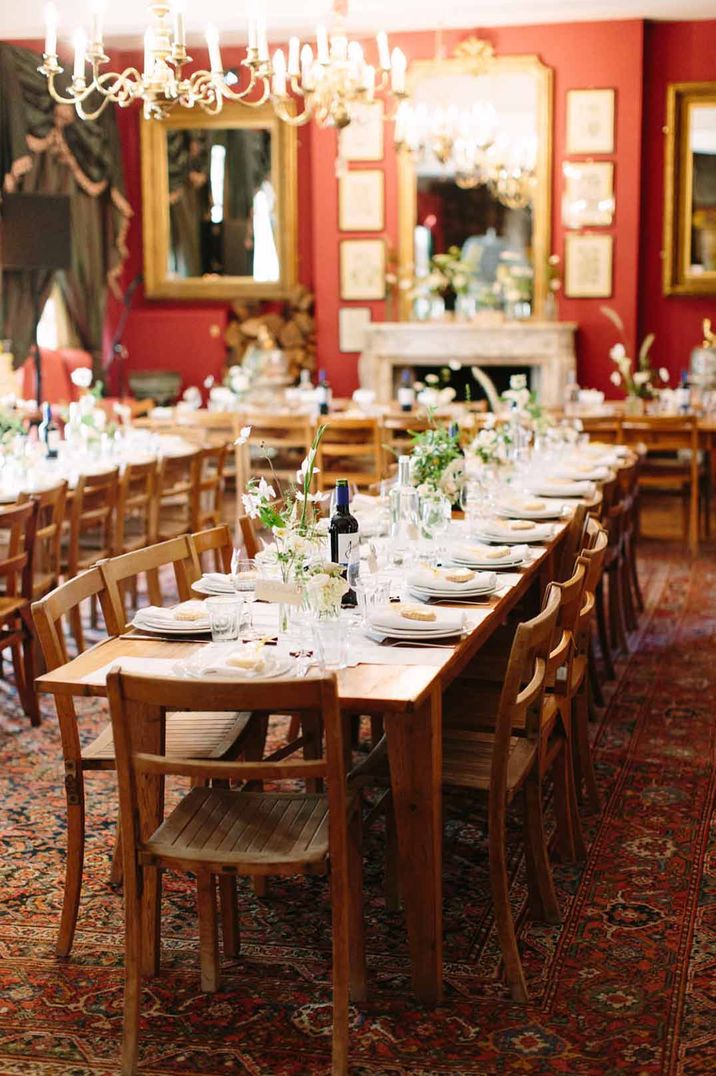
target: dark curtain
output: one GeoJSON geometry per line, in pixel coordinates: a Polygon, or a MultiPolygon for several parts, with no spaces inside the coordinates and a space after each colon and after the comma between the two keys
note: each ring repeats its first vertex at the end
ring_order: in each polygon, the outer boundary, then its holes
{"type": "MultiPolygon", "coordinates": [[[[72,249],[70,270],[56,274],[73,330],[82,346],[92,354],[96,374],[101,374],[103,328],[108,286],[115,288],[126,250],[125,237],[132,211],[125,198],[120,148],[113,106],[109,105],[96,121],[81,120],[71,106],[57,105],[48,94],[46,79],[37,70],[42,57],[29,50],[0,43],[0,170],[3,191],[68,194],[70,198],[72,249]]],[[[12,339],[16,363],[23,363],[31,343],[34,318],[32,284],[28,274],[8,271],[2,272],[2,337],[12,339]]],[[[53,273],[43,273],[42,306],[53,282],[53,273]]]]}

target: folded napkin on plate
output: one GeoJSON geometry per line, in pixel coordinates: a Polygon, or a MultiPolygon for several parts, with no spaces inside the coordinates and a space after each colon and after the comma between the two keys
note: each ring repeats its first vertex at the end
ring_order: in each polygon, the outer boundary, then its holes
{"type": "Polygon", "coordinates": [[[595,489],[593,482],[585,480],[576,480],[557,476],[553,476],[535,484],[537,491],[543,496],[575,496],[588,497],[593,496],[595,489]]]}
{"type": "Polygon", "coordinates": [[[228,593],[233,593],[235,589],[232,575],[212,572],[203,573],[202,579],[208,583],[212,588],[219,589],[228,593]]]}
{"type": "Polygon", "coordinates": [[[184,623],[188,624],[199,621],[206,621],[208,617],[206,606],[203,601],[192,600],[183,602],[172,608],[149,606],[138,610],[138,614],[141,618],[159,621],[165,621],[169,624],[184,623]]]}
{"type": "Polygon", "coordinates": [[[561,477],[577,481],[581,480],[590,481],[607,479],[609,475],[609,468],[602,466],[600,467],[593,464],[574,464],[576,465],[565,466],[559,470],[557,477],[561,477]]]}
{"type": "Polygon", "coordinates": [[[460,559],[478,562],[493,561],[497,564],[503,560],[511,560],[516,557],[526,555],[527,550],[525,546],[515,545],[509,547],[505,546],[477,545],[463,543],[452,547],[452,554],[460,559]]]}
{"type": "Polygon", "coordinates": [[[460,633],[464,628],[464,614],[445,610],[431,609],[425,606],[403,603],[374,610],[369,618],[370,625],[381,631],[389,631],[394,629],[434,632],[438,627],[448,633],[460,633]],[[418,615],[422,619],[414,619],[418,615]]]}
{"type": "Polygon", "coordinates": [[[496,575],[491,572],[474,572],[466,569],[454,568],[433,569],[422,567],[408,574],[407,580],[409,585],[421,588],[438,589],[448,592],[460,593],[473,591],[477,589],[493,589],[496,584],[496,575]],[[461,581],[458,577],[462,574],[470,577],[461,581]]]}
{"type": "Polygon", "coordinates": [[[508,520],[489,520],[484,527],[484,533],[490,536],[501,537],[513,537],[524,533],[525,537],[531,537],[536,534],[551,533],[551,525],[523,519],[512,519],[508,520]]]}

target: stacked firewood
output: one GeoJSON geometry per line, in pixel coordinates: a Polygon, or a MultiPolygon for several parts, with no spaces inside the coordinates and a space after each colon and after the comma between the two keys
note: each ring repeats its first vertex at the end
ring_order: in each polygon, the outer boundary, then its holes
{"type": "Polygon", "coordinates": [[[301,285],[297,285],[290,293],[281,310],[262,310],[262,304],[236,301],[232,304],[230,318],[225,335],[225,342],[229,350],[228,365],[240,364],[247,348],[255,344],[263,326],[267,330],[277,347],[284,351],[290,376],[297,380],[302,369],[314,370],[316,355],[315,321],[313,314],[314,294],[301,285]]]}

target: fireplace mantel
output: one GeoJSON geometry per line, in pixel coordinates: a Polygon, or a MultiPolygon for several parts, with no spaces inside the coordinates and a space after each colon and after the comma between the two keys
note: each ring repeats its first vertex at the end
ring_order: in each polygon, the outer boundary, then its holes
{"type": "Polygon", "coordinates": [[[576,367],[575,345],[576,323],[544,322],[530,320],[489,326],[455,321],[417,322],[374,322],[366,326],[364,349],[359,361],[360,386],[375,391],[378,402],[387,402],[393,398],[397,370],[407,367],[446,365],[453,359],[465,366],[474,365],[486,368],[497,366],[529,366],[534,368],[533,386],[545,406],[560,406],[563,402],[565,385],[576,367]]]}

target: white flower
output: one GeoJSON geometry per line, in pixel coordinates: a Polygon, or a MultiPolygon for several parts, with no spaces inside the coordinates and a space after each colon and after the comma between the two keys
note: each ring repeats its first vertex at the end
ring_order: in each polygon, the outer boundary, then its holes
{"type": "Polygon", "coordinates": [[[309,503],[313,503],[315,504],[320,503],[328,497],[328,493],[321,492],[311,493],[309,492],[304,495],[304,491],[296,489],[295,496],[296,500],[302,502],[305,500],[309,503]]]}
{"type": "Polygon", "coordinates": [[[658,372],[660,378],[662,382],[667,383],[669,382],[670,378],[669,372],[667,368],[661,367],[658,372]]]}
{"type": "Polygon", "coordinates": [[[458,371],[462,369],[462,365],[459,360],[455,359],[451,359],[448,364],[450,369],[454,371],[458,371]]]}
{"type": "Polygon", "coordinates": [[[433,386],[439,384],[439,379],[438,375],[430,373],[426,375],[425,380],[426,384],[433,386]]]}
{"type": "Polygon", "coordinates": [[[622,382],[622,378],[620,373],[615,370],[610,375],[610,380],[612,384],[616,386],[620,386],[622,382]]]}
{"type": "Polygon", "coordinates": [[[256,488],[257,495],[265,500],[273,500],[276,498],[276,494],[272,486],[267,482],[265,478],[261,477],[256,488]]]}
{"type": "Polygon", "coordinates": [[[249,518],[253,519],[258,518],[260,506],[260,498],[251,493],[242,494],[242,501],[244,509],[249,518]]]}
{"type": "Polygon", "coordinates": [[[204,379],[203,384],[206,389],[211,389],[214,384],[215,379],[214,379],[213,375],[209,375],[204,379]]]}
{"type": "Polygon", "coordinates": [[[513,374],[510,378],[510,389],[515,390],[524,390],[527,386],[527,376],[524,374],[513,374]]]}
{"type": "Polygon", "coordinates": [[[445,406],[452,402],[456,395],[456,390],[449,386],[440,391],[439,396],[439,406],[445,406]]]}
{"type": "Polygon", "coordinates": [[[633,375],[633,379],[634,383],[638,386],[642,386],[648,383],[651,375],[650,371],[636,371],[633,375]]]}
{"type": "Polygon", "coordinates": [[[320,473],[320,469],[316,468],[314,464],[316,453],[316,449],[311,449],[308,454],[303,460],[299,469],[296,473],[297,482],[304,486],[306,485],[307,477],[312,468],[313,474],[320,473]]]}
{"type": "Polygon", "coordinates": [[[92,418],[93,424],[96,429],[101,431],[105,428],[107,417],[105,411],[101,408],[95,408],[92,413],[92,418]]]}
{"type": "Polygon", "coordinates": [[[84,416],[90,415],[94,411],[96,404],[94,396],[90,394],[86,394],[80,398],[79,405],[80,413],[84,416]]]}
{"type": "Polygon", "coordinates": [[[88,367],[78,367],[71,372],[70,377],[72,383],[77,387],[83,389],[87,389],[91,386],[93,378],[92,370],[88,367]]]}
{"type": "Polygon", "coordinates": [[[626,358],[626,349],[622,343],[616,343],[611,349],[609,353],[613,361],[620,362],[626,358]]]}
{"type": "Polygon", "coordinates": [[[252,431],[252,427],[250,426],[245,426],[240,429],[239,436],[234,443],[235,446],[240,446],[246,443],[249,439],[252,431]]]}

